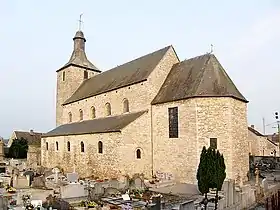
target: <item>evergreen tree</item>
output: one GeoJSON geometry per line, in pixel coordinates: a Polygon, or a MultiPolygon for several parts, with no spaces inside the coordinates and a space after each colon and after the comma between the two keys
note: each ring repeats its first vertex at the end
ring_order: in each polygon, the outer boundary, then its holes
{"type": "Polygon", "coordinates": [[[209,161],[208,158],[208,154],[205,146],[204,146],[201,153],[199,166],[198,167],[197,174],[198,186],[199,190],[205,197],[204,202],[205,208],[206,210],[207,204],[207,194],[209,191],[209,182],[208,178],[209,168],[207,165],[209,161]]]}
{"type": "Polygon", "coordinates": [[[9,147],[9,152],[8,157],[11,158],[22,159],[27,158],[28,145],[28,141],[26,139],[22,138],[20,139],[14,139],[12,144],[10,148],[9,147]]]}
{"type": "Polygon", "coordinates": [[[224,180],[226,176],[225,169],[226,169],[223,155],[221,155],[219,151],[214,149],[210,147],[210,148],[206,149],[206,147],[203,147],[200,158],[200,161],[197,172],[198,187],[200,192],[204,195],[205,195],[204,202],[205,208],[206,210],[208,200],[207,199],[207,194],[211,188],[215,188],[216,190],[215,203],[215,209],[217,209],[218,197],[218,191],[220,191],[222,187],[224,180]]]}

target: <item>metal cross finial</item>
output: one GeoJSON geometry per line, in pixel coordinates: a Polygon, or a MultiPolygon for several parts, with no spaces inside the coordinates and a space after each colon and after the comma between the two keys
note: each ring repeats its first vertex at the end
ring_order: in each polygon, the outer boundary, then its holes
{"type": "Polygon", "coordinates": [[[211,47],[210,54],[213,53],[213,44],[211,44],[211,47]]]}
{"type": "Polygon", "coordinates": [[[80,14],[79,23],[79,32],[81,30],[81,26],[83,22],[82,20],[82,16],[83,14],[84,13],[80,14]]]}

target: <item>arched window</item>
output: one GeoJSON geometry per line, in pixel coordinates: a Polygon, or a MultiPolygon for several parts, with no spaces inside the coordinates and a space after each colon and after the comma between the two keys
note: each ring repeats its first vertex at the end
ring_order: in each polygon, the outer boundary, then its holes
{"type": "Polygon", "coordinates": [[[72,121],[72,113],[70,111],[68,114],[68,115],[69,120],[68,118],[70,124],[72,121]]]}
{"type": "Polygon", "coordinates": [[[129,112],[129,104],[128,99],[125,98],[123,101],[123,111],[124,113],[129,112]]]}
{"type": "Polygon", "coordinates": [[[67,145],[67,150],[70,151],[70,142],[68,140],[67,145]]]}
{"type": "Polygon", "coordinates": [[[136,157],[137,159],[141,159],[141,151],[142,150],[138,149],[136,151],[136,157]]]}
{"type": "Polygon", "coordinates": [[[96,113],[95,108],[93,105],[91,108],[91,117],[93,120],[96,116],[96,115],[95,111],[96,113]]]}
{"type": "Polygon", "coordinates": [[[46,142],[46,150],[48,150],[49,149],[48,144],[48,142],[46,142]]]}
{"type": "Polygon", "coordinates": [[[106,112],[106,116],[112,115],[111,114],[111,107],[110,103],[106,103],[105,106],[106,112]]]}
{"type": "Polygon", "coordinates": [[[81,143],[81,152],[84,152],[85,150],[83,140],[81,143]]]}
{"type": "Polygon", "coordinates": [[[100,140],[98,143],[98,153],[103,153],[103,144],[100,140]]]}
{"type": "Polygon", "coordinates": [[[58,150],[58,142],[56,142],[56,150],[58,150]]]}
{"type": "Polygon", "coordinates": [[[63,71],[62,76],[62,81],[65,81],[65,71],[63,71]]]}
{"type": "Polygon", "coordinates": [[[86,71],[84,71],[84,79],[88,79],[88,72],[86,71]]]}
{"type": "Polygon", "coordinates": [[[80,109],[79,111],[80,121],[84,120],[83,119],[83,111],[80,109]]]}

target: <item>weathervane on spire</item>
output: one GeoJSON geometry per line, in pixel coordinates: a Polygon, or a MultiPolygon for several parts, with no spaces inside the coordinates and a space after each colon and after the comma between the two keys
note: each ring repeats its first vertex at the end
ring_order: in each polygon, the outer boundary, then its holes
{"type": "Polygon", "coordinates": [[[81,31],[81,27],[83,22],[82,20],[82,16],[83,14],[84,13],[80,14],[80,17],[78,21],[79,21],[79,31],[81,31]]]}

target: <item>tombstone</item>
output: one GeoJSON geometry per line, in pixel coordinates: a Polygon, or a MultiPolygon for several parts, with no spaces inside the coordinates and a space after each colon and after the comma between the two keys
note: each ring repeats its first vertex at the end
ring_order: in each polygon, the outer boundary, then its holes
{"type": "Polygon", "coordinates": [[[68,182],[73,183],[78,183],[78,173],[74,173],[76,172],[72,173],[68,173],[66,174],[67,180],[68,182]]]}
{"type": "Polygon", "coordinates": [[[267,192],[268,188],[268,182],[266,178],[262,180],[262,186],[264,190],[264,192],[267,192]]]}
{"type": "Polygon", "coordinates": [[[195,209],[194,202],[195,201],[192,200],[184,202],[179,205],[179,210],[194,210],[195,209]]]}
{"type": "Polygon", "coordinates": [[[140,189],[144,188],[144,183],[142,179],[138,177],[134,180],[135,186],[135,188],[139,188],[140,189]]]}
{"type": "Polygon", "coordinates": [[[229,181],[228,190],[227,198],[228,202],[227,201],[227,206],[230,206],[234,204],[234,190],[235,192],[234,187],[234,183],[231,179],[231,181],[229,181]]]}

